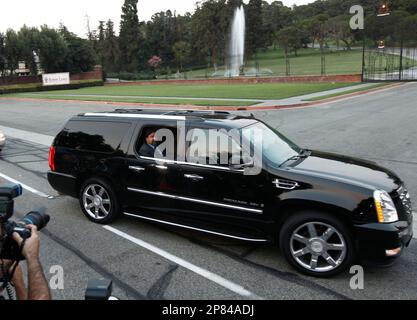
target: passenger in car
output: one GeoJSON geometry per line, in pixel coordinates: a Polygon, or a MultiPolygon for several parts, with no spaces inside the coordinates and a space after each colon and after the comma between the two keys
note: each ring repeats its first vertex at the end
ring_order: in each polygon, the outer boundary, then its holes
{"type": "Polygon", "coordinates": [[[140,155],[144,157],[155,158],[155,156],[157,145],[155,140],[156,134],[156,130],[154,129],[149,128],[145,130],[144,138],[145,140],[142,146],[139,151],[140,155]]]}

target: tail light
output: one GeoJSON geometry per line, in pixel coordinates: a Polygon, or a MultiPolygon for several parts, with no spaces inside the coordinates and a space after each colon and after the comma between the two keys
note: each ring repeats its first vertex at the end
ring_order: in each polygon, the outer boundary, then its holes
{"type": "Polygon", "coordinates": [[[54,173],[55,169],[55,147],[53,146],[50,147],[48,162],[49,162],[49,166],[52,172],[53,171],[54,173]]]}

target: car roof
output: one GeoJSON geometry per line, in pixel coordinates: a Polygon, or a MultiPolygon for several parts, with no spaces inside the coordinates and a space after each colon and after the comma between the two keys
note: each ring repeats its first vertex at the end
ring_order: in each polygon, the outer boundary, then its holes
{"type": "Polygon", "coordinates": [[[165,120],[188,121],[193,121],[204,122],[210,125],[226,125],[230,127],[237,128],[245,127],[257,122],[253,115],[245,116],[234,114],[225,111],[195,110],[164,110],[142,109],[118,109],[108,112],[101,112],[80,114],[77,116],[86,118],[90,117],[107,118],[117,118],[124,119],[128,118],[133,119],[156,119],[165,120]]]}

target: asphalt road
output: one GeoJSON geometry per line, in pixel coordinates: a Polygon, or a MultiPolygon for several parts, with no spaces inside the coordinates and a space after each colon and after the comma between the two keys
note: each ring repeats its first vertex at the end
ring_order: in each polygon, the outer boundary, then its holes
{"type": "MultiPolygon", "coordinates": [[[[0,154],[0,184],[9,177],[41,192],[37,194],[27,191],[15,203],[15,214],[20,217],[27,212],[45,206],[51,216],[51,221],[42,235],[42,248],[41,257],[48,280],[56,273],[50,273],[51,266],[62,266],[64,273],[64,288],[51,291],[55,299],[82,299],[88,279],[104,277],[114,279],[114,294],[123,299],[357,299],[417,299],[417,244],[415,240],[394,267],[384,269],[365,266],[365,290],[351,290],[350,285],[351,275],[347,273],[331,279],[316,279],[298,275],[287,264],[276,247],[253,245],[198,233],[155,225],[130,218],[124,218],[112,225],[110,230],[91,223],[83,216],[76,199],[58,195],[51,189],[46,180],[48,145],[36,142],[36,134],[26,140],[12,138],[8,140],[8,145],[0,154]],[[46,199],[49,194],[54,199],[46,199]]],[[[371,159],[395,171],[406,181],[413,199],[417,199],[417,113],[414,106],[417,96],[417,84],[409,84],[396,88],[347,100],[307,108],[256,112],[256,116],[277,128],[301,146],[371,159]]],[[[69,117],[75,113],[110,110],[114,107],[103,104],[92,104],[65,102],[22,101],[0,99],[0,126],[8,127],[53,137],[61,128],[69,117]]]]}

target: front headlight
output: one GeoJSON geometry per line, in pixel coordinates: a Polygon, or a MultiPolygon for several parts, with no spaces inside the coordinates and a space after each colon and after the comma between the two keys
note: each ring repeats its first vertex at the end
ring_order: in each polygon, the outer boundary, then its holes
{"type": "Polygon", "coordinates": [[[374,191],[374,197],[376,208],[379,223],[391,223],[399,221],[398,214],[394,203],[390,195],[386,191],[380,190],[374,191]]]}

